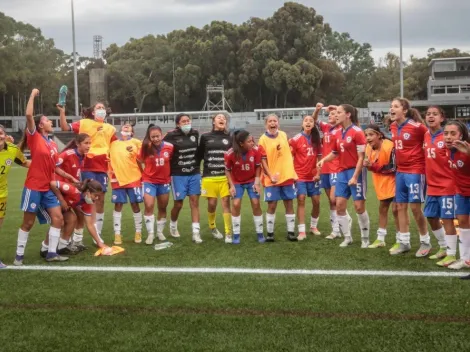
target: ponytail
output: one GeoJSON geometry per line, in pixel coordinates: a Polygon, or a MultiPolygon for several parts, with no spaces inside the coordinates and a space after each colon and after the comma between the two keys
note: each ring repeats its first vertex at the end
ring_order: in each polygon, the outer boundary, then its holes
{"type": "MultiPolygon", "coordinates": [[[[27,137],[30,133],[27,128],[24,129],[23,134],[17,146],[23,153],[27,146],[27,137]]],[[[45,115],[39,114],[33,117],[35,125],[35,129],[38,131],[41,118],[45,115]]]]}
{"type": "Polygon", "coordinates": [[[350,114],[350,119],[353,125],[359,126],[358,114],[358,110],[356,108],[349,104],[341,104],[341,105],[345,111],[345,112],[350,114]]]}

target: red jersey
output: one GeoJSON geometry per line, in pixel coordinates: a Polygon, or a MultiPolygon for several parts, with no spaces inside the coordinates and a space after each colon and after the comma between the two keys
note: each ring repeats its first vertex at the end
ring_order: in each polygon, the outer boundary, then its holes
{"type": "Polygon", "coordinates": [[[339,168],[338,172],[350,169],[356,168],[358,161],[358,152],[365,152],[365,148],[367,143],[365,137],[364,133],[361,128],[355,125],[350,125],[346,130],[342,129],[337,132],[336,141],[333,147],[333,153],[338,154],[339,164],[339,168]]]}
{"type": "MultiPolygon", "coordinates": [[[[320,134],[322,138],[322,149],[321,153],[323,157],[324,157],[331,153],[333,149],[334,144],[336,143],[335,139],[336,133],[342,129],[338,126],[333,126],[327,123],[320,121],[317,125],[320,131],[320,134]]],[[[321,174],[333,174],[339,172],[339,159],[335,158],[334,160],[328,163],[324,163],[321,170],[321,174]]]]}
{"type": "Polygon", "coordinates": [[[254,182],[256,175],[256,168],[261,166],[261,154],[257,146],[255,146],[250,150],[237,158],[232,148],[227,151],[224,156],[225,168],[231,172],[232,182],[235,184],[245,184],[254,182]]]}
{"type": "Polygon", "coordinates": [[[39,133],[36,130],[31,134],[28,130],[26,131],[27,145],[31,153],[31,164],[28,170],[25,183],[25,187],[31,190],[44,192],[50,190],[50,181],[55,180],[55,171],[58,161],[57,145],[47,137],[39,133]]]}
{"type": "MultiPolygon", "coordinates": [[[[78,154],[77,149],[68,149],[59,154],[58,165],[62,170],[72,176],[78,180],[82,179],[81,178],[81,171],[84,165],[84,157],[78,154]]],[[[58,175],[56,176],[57,180],[68,182],[69,181],[58,175]]]]}
{"type": "Polygon", "coordinates": [[[67,203],[70,207],[75,208],[79,207],[85,215],[91,216],[92,212],[92,205],[85,202],[82,198],[80,191],[74,186],[70,184],[65,182],[57,181],[57,186],[62,195],[67,203]]]}
{"type": "Polygon", "coordinates": [[[431,196],[448,196],[455,195],[455,183],[452,171],[449,167],[448,159],[448,152],[445,146],[442,129],[435,134],[433,136],[429,131],[425,134],[424,139],[425,165],[427,188],[426,193],[431,196]]]}
{"type": "Polygon", "coordinates": [[[411,119],[407,119],[403,124],[399,125],[395,122],[391,124],[390,130],[392,134],[392,140],[395,146],[397,170],[399,172],[413,174],[425,174],[425,158],[423,146],[424,144],[424,136],[428,130],[425,125],[414,121],[411,119]]]}
{"type": "Polygon", "coordinates": [[[294,160],[294,168],[296,173],[298,177],[298,181],[307,182],[312,182],[317,173],[316,165],[321,152],[316,146],[312,144],[310,136],[306,135],[302,133],[296,134],[296,136],[289,140],[289,143],[294,160]]]}
{"type": "Polygon", "coordinates": [[[456,194],[468,197],[470,196],[470,156],[464,153],[457,151],[451,150],[453,151],[448,151],[449,161],[449,165],[452,170],[456,187],[456,194]]]}
{"type": "Polygon", "coordinates": [[[153,146],[155,154],[149,156],[144,160],[142,160],[142,149],[139,153],[141,157],[139,159],[143,161],[145,165],[142,175],[142,181],[144,182],[156,184],[169,184],[171,180],[171,168],[170,161],[173,156],[174,151],[174,147],[171,143],[162,141],[159,149],[153,146]]]}

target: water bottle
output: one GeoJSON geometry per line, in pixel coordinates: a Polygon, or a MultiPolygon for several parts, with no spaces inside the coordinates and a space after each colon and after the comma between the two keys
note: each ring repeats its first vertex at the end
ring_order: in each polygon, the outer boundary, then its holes
{"type": "Polygon", "coordinates": [[[64,107],[66,103],[66,98],[68,90],[68,89],[66,85],[62,85],[59,91],[59,98],[58,105],[62,107],[64,107]]]}
{"type": "Polygon", "coordinates": [[[157,243],[154,247],[155,250],[162,250],[168,248],[169,248],[174,244],[171,242],[164,242],[162,243],[157,243]]]}

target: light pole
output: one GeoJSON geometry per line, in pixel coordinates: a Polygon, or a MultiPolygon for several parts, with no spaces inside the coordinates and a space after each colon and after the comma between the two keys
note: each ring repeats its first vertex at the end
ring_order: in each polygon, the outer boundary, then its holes
{"type": "Polygon", "coordinates": [[[80,116],[79,113],[79,102],[78,87],[77,66],[76,42],[75,39],[75,31],[74,10],[74,5],[73,0],[71,0],[72,25],[73,47],[74,72],[74,82],[75,104],[75,116],[80,116]]]}
{"type": "Polygon", "coordinates": [[[404,96],[404,87],[403,66],[403,53],[402,32],[402,0],[399,0],[399,30],[400,50],[400,95],[402,99],[404,96]]]}

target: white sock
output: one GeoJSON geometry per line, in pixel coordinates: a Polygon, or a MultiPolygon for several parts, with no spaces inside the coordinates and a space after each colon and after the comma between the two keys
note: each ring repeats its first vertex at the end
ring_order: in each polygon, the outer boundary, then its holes
{"type": "Polygon", "coordinates": [[[58,247],[57,246],[58,250],[60,250],[65,248],[69,245],[69,241],[68,241],[64,239],[60,238],[59,240],[58,247]]]}
{"type": "Polygon", "coordinates": [[[51,226],[49,230],[49,240],[48,253],[56,253],[56,252],[58,245],[59,242],[61,229],[60,228],[56,228],[51,226]]]}
{"type": "Polygon", "coordinates": [[[439,245],[441,248],[445,248],[446,246],[446,238],[445,231],[443,227],[442,226],[439,230],[433,231],[432,231],[434,235],[437,240],[439,245]]]}
{"type": "Polygon", "coordinates": [[[154,232],[154,227],[155,217],[154,215],[146,216],[145,214],[144,218],[145,224],[147,231],[148,235],[152,234],[153,236],[154,232]]]}
{"type": "Polygon", "coordinates": [[[41,247],[41,251],[44,252],[44,251],[48,251],[48,245],[43,241],[42,240],[41,247]]]}
{"type": "Polygon", "coordinates": [[[26,232],[20,229],[19,229],[18,233],[17,248],[16,254],[19,256],[23,256],[24,254],[26,245],[28,240],[29,232],[26,232]]]}
{"type": "Polygon", "coordinates": [[[137,213],[133,213],[134,222],[135,228],[135,232],[137,233],[141,233],[142,231],[142,214],[140,211],[137,213]]]}
{"type": "Polygon", "coordinates": [[[401,244],[405,244],[409,245],[410,243],[410,233],[408,232],[406,233],[399,233],[399,240],[401,244]]]}
{"type": "Polygon", "coordinates": [[[382,228],[379,228],[377,231],[377,239],[380,241],[385,241],[385,238],[387,234],[387,230],[382,228]]]}
{"type": "Polygon", "coordinates": [[[351,240],[351,230],[349,224],[349,219],[348,215],[343,215],[345,216],[339,215],[337,216],[339,227],[345,238],[351,240]]]}
{"type": "Polygon", "coordinates": [[[264,230],[263,223],[263,217],[262,215],[260,216],[253,216],[255,226],[255,230],[257,234],[263,234],[264,230]]]}
{"type": "Polygon", "coordinates": [[[400,239],[401,237],[400,232],[396,232],[396,243],[400,243],[400,239]]]}
{"type": "Polygon", "coordinates": [[[462,247],[463,251],[461,251],[460,255],[461,259],[465,260],[469,260],[470,258],[470,229],[460,229],[460,239],[462,243],[462,247]]]}
{"type": "Polygon", "coordinates": [[[240,235],[241,227],[241,215],[236,217],[234,216],[232,216],[232,222],[233,234],[236,235],[240,235]]]}
{"type": "Polygon", "coordinates": [[[101,242],[104,243],[103,239],[102,239],[101,234],[98,230],[98,227],[96,223],[94,225],[95,229],[97,232],[98,237],[101,242]]]}
{"type": "Polygon", "coordinates": [[[192,233],[195,234],[199,234],[200,232],[200,224],[198,223],[192,223],[192,233]]]}
{"type": "Polygon", "coordinates": [[[172,230],[176,230],[177,228],[177,221],[171,221],[170,219],[170,229],[172,230]]]}
{"type": "Polygon", "coordinates": [[[295,214],[287,214],[285,215],[287,226],[287,231],[290,232],[294,232],[295,230],[295,214]]]}
{"type": "Polygon", "coordinates": [[[369,216],[367,211],[365,211],[365,212],[361,214],[357,214],[359,225],[360,226],[361,238],[365,239],[369,239],[370,227],[370,223],[369,216]]]}
{"type": "Polygon", "coordinates": [[[312,228],[317,228],[318,224],[318,222],[319,218],[317,218],[311,217],[311,221],[310,226],[312,228]]]}
{"type": "Polygon", "coordinates": [[[96,228],[98,232],[99,235],[101,236],[102,231],[104,223],[104,213],[96,213],[96,228]]]}
{"type": "Polygon", "coordinates": [[[277,215],[273,214],[266,213],[267,233],[272,233],[274,232],[275,218],[275,216],[277,215]]]}
{"type": "Polygon", "coordinates": [[[301,233],[305,233],[306,229],[306,225],[304,224],[299,224],[298,227],[298,232],[301,233]]]}
{"type": "Polygon", "coordinates": [[[445,235],[446,246],[447,250],[446,249],[447,256],[454,256],[456,255],[458,235],[445,235]]]}
{"type": "Polygon", "coordinates": [[[121,226],[122,212],[113,211],[113,218],[114,234],[120,235],[121,233],[121,226]]]}
{"type": "Polygon", "coordinates": [[[75,242],[79,242],[83,240],[83,234],[84,230],[83,228],[81,229],[74,229],[73,240],[75,242]]]}
{"type": "Polygon", "coordinates": [[[335,233],[339,233],[340,231],[337,217],[337,213],[336,210],[331,210],[330,208],[330,222],[332,227],[332,231],[335,233]]]}
{"type": "Polygon", "coordinates": [[[420,237],[420,243],[425,244],[430,244],[430,238],[429,233],[425,233],[427,234],[423,236],[421,234],[420,237]]]}
{"type": "Polygon", "coordinates": [[[163,233],[164,227],[165,229],[166,221],[167,221],[166,218],[161,218],[163,219],[157,220],[157,233],[163,233]]]}

